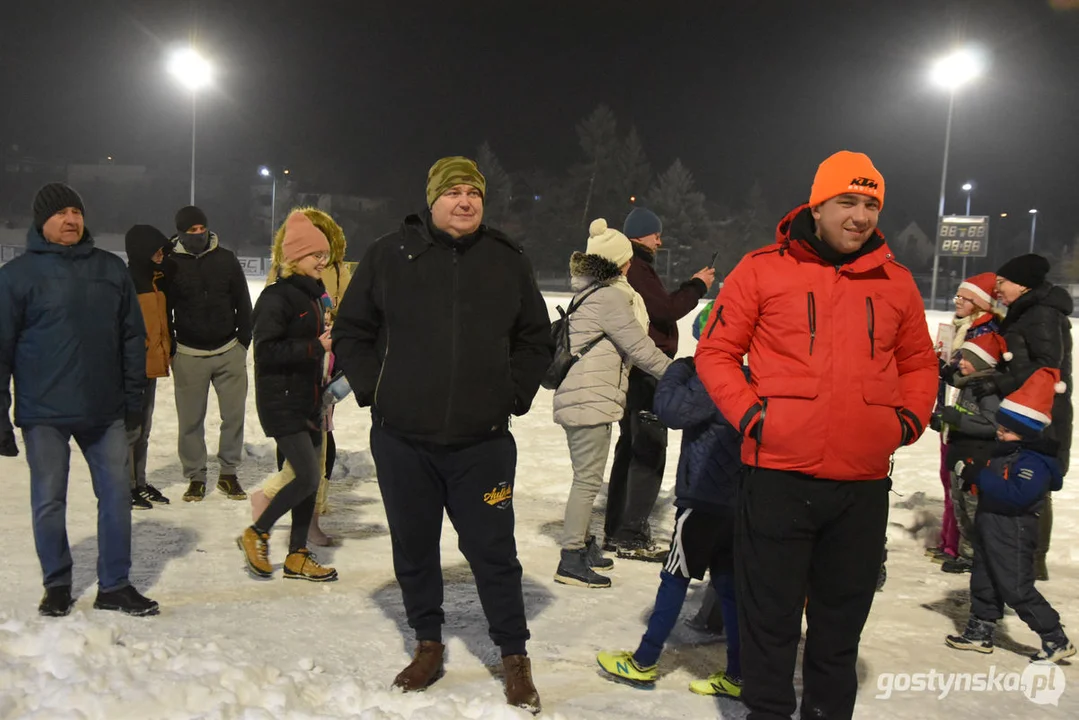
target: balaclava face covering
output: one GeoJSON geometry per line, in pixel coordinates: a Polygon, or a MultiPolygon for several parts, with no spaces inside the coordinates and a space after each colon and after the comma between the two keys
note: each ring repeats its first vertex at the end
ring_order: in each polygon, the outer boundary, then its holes
{"type": "Polygon", "coordinates": [[[179,241],[187,252],[196,255],[200,254],[208,248],[209,244],[209,231],[205,231],[201,233],[181,233],[179,237],[179,241]]]}

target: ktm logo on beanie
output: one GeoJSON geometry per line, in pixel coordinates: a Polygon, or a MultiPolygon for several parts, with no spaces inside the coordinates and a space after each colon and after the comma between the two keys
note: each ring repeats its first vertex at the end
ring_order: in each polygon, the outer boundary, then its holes
{"type": "Polygon", "coordinates": [[[850,189],[860,189],[876,191],[879,187],[878,183],[874,180],[870,178],[860,177],[856,177],[851,180],[849,185],[850,189]]]}

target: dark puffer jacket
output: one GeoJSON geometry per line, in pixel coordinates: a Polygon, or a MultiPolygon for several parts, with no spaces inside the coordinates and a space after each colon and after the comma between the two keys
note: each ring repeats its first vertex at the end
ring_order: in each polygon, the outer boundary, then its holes
{"type": "Polygon", "coordinates": [[[527,413],[554,354],[549,315],[524,250],[501,232],[483,225],[473,234],[456,240],[432,228],[428,213],[407,217],[400,230],[382,238],[370,247],[344,297],[333,330],[335,361],[345,373],[360,406],[371,405],[377,422],[399,435],[440,446],[463,446],[506,433],[509,416],[527,413]]]}
{"type": "Polygon", "coordinates": [[[1068,472],[1073,420],[1072,397],[1072,344],[1070,316],[1074,308],[1073,300],[1065,289],[1045,283],[1020,297],[1009,307],[1007,315],[999,327],[1013,358],[1005,364],[1004,371],[993,376],[1002,398],[1014,392],[1037,370],[1042,367],[1058,369],[1062,380],[1067,386],[1066,392],[1055,397],[1052,409],[1052,423],[1046,431],[1046,437],[1059,443],[1058,459],[1064,475],[1068,472]]]}
{"type": "Polygon", "coordinates": [[[216,234],[211,233],[209,249],[196,256],[186,251],[181,243],[176,243],[167,261],[166,273],[169,277],[168,302],[176,343],[195,349],[209,351],[223,347],[235,339],[246,348],[250,346],[252,330],[251,303],[246,277],[238,260],[232,252],[219,246],[216,234]]]}
{"type": "Polygon", "coordinates": [[[254,308],[254,364],[256,407],[264,433],[269,437],[279,437],[317,429],[321,410],[322,382],[322,363],[325,352],[318,339],[324,329],[321,296],[325,290],[319,281],[305,276],[293,275],[286,278],[280,278],[261,293],[254,308]]]}
{"type": "Polygon", "coordinates": [[[96,248],[88,230],[77,245],[63,246],[47,242],[33,227],[28,232],[26,253],[0,268],[0,436],[8,429],[9,383],[15,377],[15,424],[22,428],[34,425],[88,427],[107,425],[125,417],[126,413],[141,413],[146,382],[145,328],[134,285],[121,258],[96,248]]]}
{"type": "MultiPolygon", "coordinates": [[[[681,358],[673,363],[658,382],[653,411],[660,421],[669,428],[684,430],[676,477],[676,506],[716,512],[721,509],[731,510],[735,507],[739,480],[743,465],[741,461],[741,434],[722,415],[696,374],[692,358],[681,358]]],[[[746,382],[750,378],[746,369],[746,382]]]]}

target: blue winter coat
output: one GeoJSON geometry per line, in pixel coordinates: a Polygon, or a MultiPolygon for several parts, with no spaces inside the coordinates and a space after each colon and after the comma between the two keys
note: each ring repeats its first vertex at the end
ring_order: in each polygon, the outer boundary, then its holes
{"type": "Polygon", "coordinates": [[[146,385],[146,331],[134,284],[122,258],[96,248],[88,230],[77,245],[63,246],[47,242],[38,230],[31,228],[27,237],[27,252],[0,268],[0,432],[9,429],[10,381],[14,376],[16,426],[23,427],[38,425],[80,427],[103,426],[124,418],[126,412],[141,413],[143,393],[146,385]]]}
{"type": "Polygon", "coordinates": [[[976,483],[979,501],[977,511],[1012,516],[1035,513],[1040,510],[1043,499],[1049,491],[1058,491],[1062,488],[1063,476],[1060,465],[1053,452],[1040,452],[1034,448],[1017,443],[1005,443],[997,442],[997,454],[979,474],[976,483]]]}
{"type": "Polygon", "coordinates": [[[658,382],[654,400],[653,411],[660,421],[669,428],[683,430],[683,436],[676,477],[676,506],[711,510],[735,508],[739,478],[743,466],[740,459],[741,435],[722,415],[697,376],[692,358],[681,358],[673,363],[658,382]]]}

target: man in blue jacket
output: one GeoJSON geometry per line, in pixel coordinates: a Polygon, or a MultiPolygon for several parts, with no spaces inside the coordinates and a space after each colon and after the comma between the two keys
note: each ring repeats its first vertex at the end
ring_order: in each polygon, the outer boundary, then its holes
{"type": "Polygon", "coordinates": [[[11,404],[10,383],[14,377],[16,426],[21,427],[30,471],[34,539],[44,578],[45,593],[38,612],[43,616],[67,616],[74,602],[71,595],[73,564],[66,532],[66,504],[71,438],[76,441],[88,465],[98,505],[98,593],[93,607],[136,615],[156,615],[159,605],[141,595],[128,581],[131,559],[131,520],[127,435],[137,433],[142,420],[142,398],[145,386],[145,329],[134,286],[121,258],[96,248],[84,224],[82,199],[71,187],[55,182],[40,189],[33,203],[34,224],[27,234],[27,252],[0,269],[0,455],[13,457],[19,454],[7,410],[11,404]]]}

